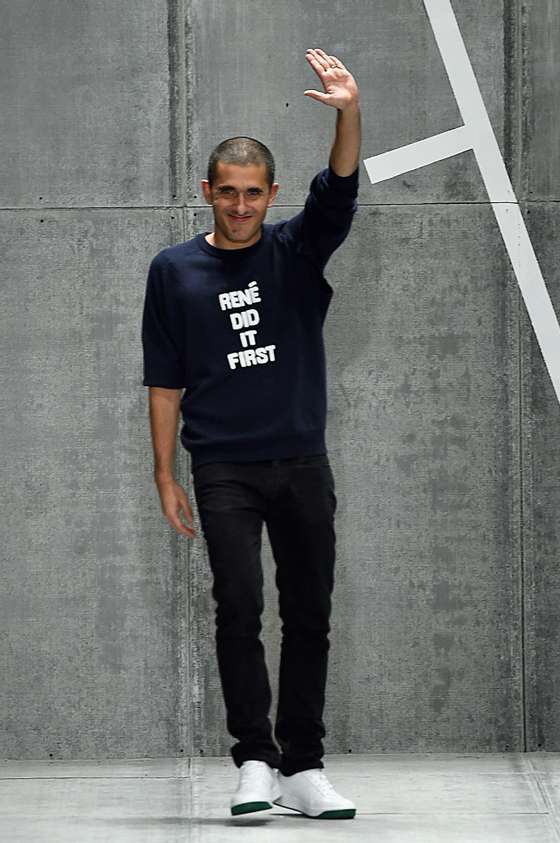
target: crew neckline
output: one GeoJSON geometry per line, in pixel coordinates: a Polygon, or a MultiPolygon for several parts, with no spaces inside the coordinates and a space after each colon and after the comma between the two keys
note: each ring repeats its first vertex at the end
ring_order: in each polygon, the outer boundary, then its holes
{"type": "Polygon", "coordinates": [[[208,231],[201,232],[196,235],[197,244],[201,250],[215,257],[219,257],[225,260],[236,260],[249,257],[256,253],[261,247],[265,237],[265,228],[262,224],[261,236],[256,242],[248,246],[235,249],[220,248],[211,244],[205,239],[207,234],[212,233],[208,231]]]}

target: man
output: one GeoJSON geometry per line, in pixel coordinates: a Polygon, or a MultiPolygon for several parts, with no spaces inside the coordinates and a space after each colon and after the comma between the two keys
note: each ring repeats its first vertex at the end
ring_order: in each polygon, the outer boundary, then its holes
{"type": "Polygon", "coordinates": [[[322,760],[325,731],[323,719],[335,555],[334,517],[337,504],[334,480],[325,446],[326,378],[322,327],[333,292],[322,272],[329,258],[347,237],[357,205],[361,121],[357,83],[341,61],[319,49],[309,49],[305,56],[323,84],[324,92],[309,90],[304,94],[337,109],[336,134],[328,165],[313,178],[303,211],[274,225],[263,222],[280,186],[274,182],[274,161],[268,148],[254,138],[238,137],[225,140],[212,151],[202,189],[214,216],[214,230],[160,251],[150,264],[143,315],[144,385],[149,387],[150,418],[155,460],[155,478],[164,514],[176,531],[192,538],[197,534],[178,517],[181,511],[192,526],[192,510],[184,489],[175,481],[173,469],[179,407],[183,418],[180,442],[190,452],[194,491],[214,580],[217,656],[230,734],[238,740],[230,752],[240,772],[239,785],[229,804],[234,815],[272,808],[272,802],[314,818],[354,818],[355,804],[337,793],[326,777],[322,760]],[[263,522],[267,529],[275,561],[282,634],[278,708],[274,734],[282,752],[273,741],[269,714],[271,694],[260,634],[263,578],[260,554],[263,522]]]}

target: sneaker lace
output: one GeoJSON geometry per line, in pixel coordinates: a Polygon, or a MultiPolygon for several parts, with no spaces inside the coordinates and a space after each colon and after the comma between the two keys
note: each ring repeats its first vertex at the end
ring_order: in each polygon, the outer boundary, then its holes
{"type": "Polygon", "coordinates": [[[323,769],[313,769],[308,771],[307,771],[309,777],[321,792],[326,795],[331,795],[336,792],[334,788],[328,779],[323,769]]]}

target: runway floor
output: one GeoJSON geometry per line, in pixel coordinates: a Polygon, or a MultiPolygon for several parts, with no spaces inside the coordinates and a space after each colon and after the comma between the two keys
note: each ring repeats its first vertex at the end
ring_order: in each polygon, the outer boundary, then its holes
{"type": "Polygon", "coordinates": [[[371,754],[325,755],[325,771],[337,790],[357,804],[355,819],[315,820],[283,807],[235,818],[230,815],[229,800],[237,785],[238,773],[230,757],[171,758],[80,761],[0,761],[0,840],[10,843],[133,843],[222,843],[227,841],[301,843],[326,843],[330,841],[388,843],[560,843],[560,753],[371,754]]]}

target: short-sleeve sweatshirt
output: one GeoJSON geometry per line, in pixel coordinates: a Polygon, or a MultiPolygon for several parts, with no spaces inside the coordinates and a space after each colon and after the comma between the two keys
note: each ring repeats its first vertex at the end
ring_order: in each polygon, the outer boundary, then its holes
{"type": "Polygon", "coordinates": [[[192,468],[214,461],[248,462],[327,453],[325,437],[327,408],[326,371],[323,325],[334,290],[322,273],[331,255],[345,241],[357,210],[358,168],[349,176],[336,175],[330,165],[313,176],[303,209],[291,218],[274,223],[261,223],[261,237],[249,247],[226,249],[209,244],[203,231],[184,243],[163,248],[150,262],[146,284],[141,333],[144,365],[143,385],[182,390],[180,442],[190,454],[192,468]]]}

